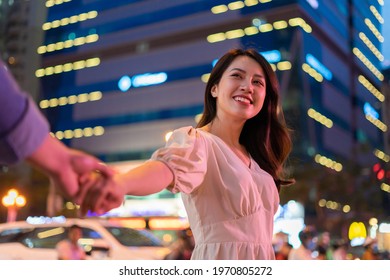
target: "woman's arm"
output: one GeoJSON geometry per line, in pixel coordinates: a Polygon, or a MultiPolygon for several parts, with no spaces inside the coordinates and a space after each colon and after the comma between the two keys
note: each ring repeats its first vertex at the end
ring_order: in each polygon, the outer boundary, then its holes
{"type": "Polygon", "coordinates": [[[102,177],[85,182],[81,188],[87,190],[81,206],[81,210],[84,214],[89,210],[98,214],[102,214],[114,208],[118,207],[122,204],[125,195],[145,196],[159,192],[173,183],[174,177],[173,173],[169,167],[164,163],[160,161],[154,161],[150,160],[139,166],[125,173],[117,174],[112,179],[105,179],[102,177]]]}
{"type": "Polygon", "coordinates": [[[147,162],[115,178],[119,186],[125,190],[126,194],[139,196],[143,196],[159,192],[170,185],[172,182],[174,177],[172,172],[170,168],[164,163],[160,161],[147,161],[147,162]]]}

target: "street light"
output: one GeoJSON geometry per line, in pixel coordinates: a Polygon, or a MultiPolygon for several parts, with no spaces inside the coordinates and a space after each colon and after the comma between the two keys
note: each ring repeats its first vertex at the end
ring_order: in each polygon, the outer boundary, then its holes
{"type": "Polygon", "coordinates": [[[16,221],[17,213],[18,209],[26,205],[26,198],[22,195],[20,195],[16,189],[10,189],[7,194],[7,195],[3,196],[2,201],[3,207],[4,205],[7,209],[7,222],[11,222],[16,221]]]}

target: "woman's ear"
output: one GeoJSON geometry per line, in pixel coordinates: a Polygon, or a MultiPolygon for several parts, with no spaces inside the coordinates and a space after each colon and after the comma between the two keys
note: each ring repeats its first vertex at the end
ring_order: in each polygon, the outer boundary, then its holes
{"type": "Polygon", "coordinates": [[[215,99],[217,97],[217,93],[216,88],[218,86],[214,85],[211,89],[211,94],[215,99]]]}

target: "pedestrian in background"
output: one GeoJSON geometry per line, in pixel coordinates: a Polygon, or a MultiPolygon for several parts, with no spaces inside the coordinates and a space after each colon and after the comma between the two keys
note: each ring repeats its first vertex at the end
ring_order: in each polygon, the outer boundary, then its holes
{"type": "Polygon", "coordinates": [[[313,226],[306,226],[303,230],[299,232],[299,238],[301,242],[300,247],[291,249],[289,254],[288,257],[289,260],[313,260],[315,259],[312,254],[314,249],[316,248],[316,243],[317,233],[313,226]]]}
{"type": "Polygon", "coordinates": [[[364,246],[364,251],[361,258],[363,260],[376,260],[379,258],[374,250],[374,248],[373,243],[369,243],[364,246]]]}
{"type": "Polygon", "coordinates": [[[292,249],[293,248],[291,244],[287,242],[283,242],[279,249],[276,253],[276,260],[288,260],[288,258],[289,254],[292,249]]]}
{"type": "Polygon", "coordinates": [[[334,241],[334,242],[332,246],[333,250],[333,260],[347,260],[348,258],[348,242],[342,239],[334,241]]]}
{"type": "Polygon", "coordinates": [[[56,250],[58,254],[58,259],[61,260],[85,260],[86,258],[86,254],[83,247],[79,244],[79,240],[82,236],[82,231],[81,227],[75,224],[68,229],[68,233],[67,238],[59,242],[56,246],[56,250]]]}

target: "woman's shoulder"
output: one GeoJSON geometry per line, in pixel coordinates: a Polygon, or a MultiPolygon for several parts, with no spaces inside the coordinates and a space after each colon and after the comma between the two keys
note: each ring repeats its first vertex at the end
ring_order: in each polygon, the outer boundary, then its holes
{"type": "Polygon", "coordinates": [[[173,130],[172,135],[174,135],[176,137],[203,138],[207,137],[208,133],[209,135],[210,133],[201,128],[199,128],[192,126],[184,126],[173,130]]]}
{"type": "Polygon", "coordinates": [[[192,132],[196,129],[192,126],[184,126],[177,128],[173,130],[173,133],[178,134],[189,134],[194,133],[192,132]]]}

